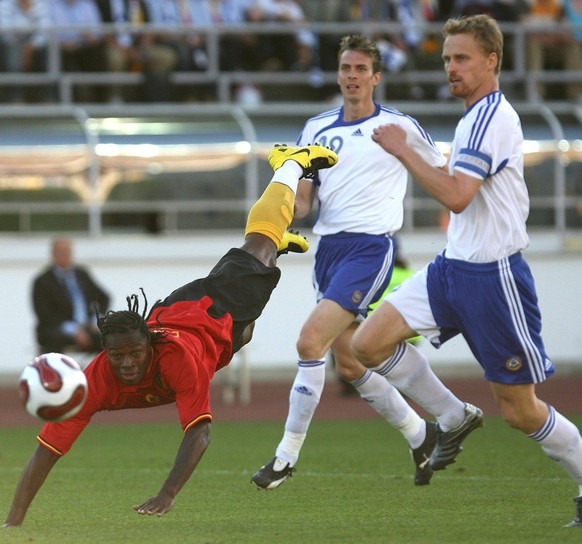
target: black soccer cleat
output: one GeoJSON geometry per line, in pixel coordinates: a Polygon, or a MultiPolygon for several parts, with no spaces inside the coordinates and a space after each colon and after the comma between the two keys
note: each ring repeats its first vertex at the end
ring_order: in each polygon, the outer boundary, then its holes
{"type": "Polygon", "coordinates": [[[267,490],[276,489],[292,476],[296,469],[290,466],[289,463],[274,456],[267,464],[263,466],[252,476],[251,481],[257,488],[267,490]]]}
{"type": "Polygon", "coordinates": [[[426,421],[426,435],[422,444],[417,449],[409,449],[416,467],[414,482],[418,486],[428,485],[433,474],[433,470],[430,464],[430,456],[437,442],[438,428],[436,423],[426,421]]]}
{"type": "Polygon", "coordinates": [[[565,527],[582,527],[582,496],[579,496],[573,499],[576,504],[576,515],[575,519],[564,526],[565,527]]]}
{"type": "Polygon", "coordinates": [[[437,439],[435,447],[430,458],[430,465],[433,470],[443,470],[449,465],[455,462],[457,456],[462,450],[461,444],[470,433],[477,428],[483,426],[483,412],[478,408],[465,402],[465,419],[457,428],[444,432],[439,429],[437,431],[437,439]]]}

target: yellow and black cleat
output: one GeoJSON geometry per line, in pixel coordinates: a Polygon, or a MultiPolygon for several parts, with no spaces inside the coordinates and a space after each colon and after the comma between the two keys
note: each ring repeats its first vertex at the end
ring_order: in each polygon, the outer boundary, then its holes
{"type": "Polygon", "coordinates": [[[285,232],[277,251],[277,256],[289,253],[289,252],[298,253],[306,253],[309,249],[309,244],[306,238],[301,235],[297,230],[290,229],[285,232]]]}
{"type": "Polygon", "coordinates": [[[303,168],[303,178],[313,177],[319,170],[329,168],[337,164],[338,160],[337,154],[329,148],[316,144],[302,147],[292,147],[285,145],[276,145],[270,151],[268,155],[268,161],[274,171],[278,170],[283,164],[289,160],[293,160],[303,168]]]}

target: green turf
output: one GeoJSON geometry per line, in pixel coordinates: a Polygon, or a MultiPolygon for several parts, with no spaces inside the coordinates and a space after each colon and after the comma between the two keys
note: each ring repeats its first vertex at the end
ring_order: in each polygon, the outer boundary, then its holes
{"type": "MultiPolygon", "coordinates": [[[[33,504],[22,528],[0,529],[0,542],[52,544],[139,543],[254,544],[383,543],[541,544],[582,542],[582,528],[565,529],[561,526],[573,518],[576,487],[559,467],[547,458],[536,444],[505,426],[499,419],[488,417],[485,426],[470,436],[456,464],[434,475],[431,485],[419,488],[412,485],[412,464],[400,435],[380,420],[323,422],[314,421],[294,478],[277,490],[268,492],[256,490],[249,482],[252,472],[271,457],[282,432],[282,423],[214,423],[211,446],[193,477],[178,497],[173,510],[162,518],[141,518],[130,508],[155,494],[167,473],[182,436],[177,425],[100,426],[89,427],[70,453],[57,464],[33,504]]],[[[5,517],[22,467],[34,448],[35,429],[0,429],[0,516],[5,517]]],[[[582,416],[573,419],[580,427],[582,416]]]]}

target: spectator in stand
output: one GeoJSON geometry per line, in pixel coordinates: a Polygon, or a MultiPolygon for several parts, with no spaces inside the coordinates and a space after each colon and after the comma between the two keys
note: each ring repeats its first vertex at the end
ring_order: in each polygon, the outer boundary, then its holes
{"type": "MultiPolygon", "coordinates": [[[[582,73],[582,56],[579,44],[572,33],[561,31],[548,31],[546,27],[552,23],[564,22],[564,6],[560,0],[530,0],[530,6],[528,11],[522,18],[522,22],[536,31],[527,33],[526,46],[527,53],[526,66],[528,72],[542,72],[548,69],[561,69],[578,73],[582,73]]],[[[543,99],[557,99],[564,98],[560,92],[552,94],[546,84],[539,82],[536,87],[536,98],[543,99]]],[[[576,99],[580,96],[581,89],[580,82],[564,84],[565,98],[576,99]]]]}
{"type": "MultiPolygon", "coordinates": [[[[563,0],[564,4],[564,9],[566,18],[571,24],[576,25],[582,25],[582,0],[563,0]]],[[[582,43],[582,27],[579,27],[574,33],[575,36],[579,44],[582,43]]]]}
{"type": "Polygon", "coordinates": [[[526,0],[422,0],[421,10],[423,14],[424,19],[430,21],[445,21],[450,18],[461,16],[469,16],[477,14],[487,14],[499,21],[516,22],[522,13],[527,10],[526,0]]]}
{"type": "MultiPolygon", "coordinates": [[[[439,32],[426,32],[413,55],[413,62],[416,70],[433,71],[438,70],[442,70],[442,38],[439,32]]],[[[420,10],[421,21],[431,23],[436,21],[445,20],[452,16],[455,0],[421,0],[420,10]]],[[[447,85],[424,84],[420,85],[421,93],[418,94],[425,99],[436,99],[447,100],[452,98],[447,85]]]]}
{"type": "MultiPolygon", "coordinates": [[[[46,2],[42,0],[1,0],[0,5],[0,29],[2,33],[0,40],[1,55],[4,59],[4,69],[8,72],[26,73],[35,72],[45,72],[47,68],[47,36],[46,31],[50,21],[46,2]],[[23,31],[17,32],[8,32],[16,28],[23,31]]],[[[8,86],[6,99],[10,102],[23,102],[28,98],[22,87],[16,86],[8,86]]],[[[37,101],[45,101],[49,99],[48,88],[45,87],[44,91],[31,93],[30,98],[37,101]]]]}
{"type": "MultiPolygon", "coordinates": [[[[328,23],[341,22],[342,18],[341,16],[343,7],[345,0],[327,0],[324,2],[303,2],[303,8],[307,19],[316,22],[328,23]]],[[[341,38],[341,33],[335,34],[323,33],[317,36],[318,48],[318,64],[322,71],[337,71],[337,45],[341,38]]],[[[335,92],[336,87],[335,82],[332,87],[335,92]]]]}
{"type": "MultiPolygon", "coordinates": [[[[81,27],[77,30],[73,28],[60,30],[56,34],[60,49],[61,68],[64,72],[103,72],[107,71],[104,36],[101,30],[102,20],[94,0],[49,0],[49,11],[52,25],[56,27],[81,27]]],[[[102,87],[80,85],[75,93],[74,100],[82,102],[103,101],[102,87]]]]}
{"type": "MultiPolygon", "coordinates": [[[[243,25],[246,21],[248,12],[253,0],[189,0],[192,25],[210,28],[225,25],[243,25]]],[[[247,33],[226,34],[220,38],[219,49],[219,70],[242,70],[244,62],[253,61],[256,57],[254,50],[257,44],[257,38],[247,33]]],[[[200,70],[208,68],[210,61],[208,57],[207,41],[204,34],[198,34],[194,46],[193,57],[195,65],[194,69],[200,70]]],[[[197,86],[197,91],[191,97],[196,99],[215,100],[215,90],[209,86],[197,86]]]]}
{"type": "MultiPolygon", "coordinates": [[[[291,36],[284,34],[260,35],[257,53],[261,64],[261,69],[269,71],[276,70],[309,70],[313,63],[313,52],[316,42],[314,35],[307,28],[300,29],[291,36]]],[[[299,27],[308,21],[300,4],[294,0],[254,0],[249,13],[249,20],[253,22],[270,22],[291,23],[299,27]]]]}
{"type": "MultiPolygon", "coordinates": [[[[582,25],[582,0],[564,0],[564,9],[566,20],[573,25],[579,25],[577,30],[573,33],[576,41],[572,46],[572,54],[578,59],[582,59],[582,25]]],[[[582,100],[582,72],[578,73],[579,78],[577,82],[573,83],[570,88],[570,98],[575,99],[580,103],[582,100]]]]}
{"type": "MultiPolygon", "coordinates": [[[[140,72],[150,70],[150,65],[158,66],[156,52],[152,50],[150,36],[146,33],[133,32],[125,30],[107,32],[105,36],[107,66],[109,71],[113,73],[128,72],[140,72]]],[[[108,24],[129,25],[141,25],[150,21],[148,9],[143,0],[95,0],[100,13],[103,23],[108,24]]],[[[110,88],[108,98],[110,102],[124,102],[128,94],[122,85],[113,84],[110,88]]],[[[168,71],[171,67],[171,59],[166,64],[163,60],[167,58],[162,49],[161,58],[162,72],[168,71]],[[165,68],[169,62],[170,66],[165,68]]]]}
{"type": "MultiPolygon", "coordinates": [[[[180,71],[205,71],[208,66],[208,58],[205,48],[204,36],[190,29],[194,24],[201,24],[201,7],[205,0],[146,0],[149,10],[152,24],[166,26],[172,31],[166,33],[162,32],[153,35],[154,43],[166,49],[173,58],[173,70],[180,71]]],[[[184,94],[173,91],[171,95],[163,97],[170,99],[175,98],[182,99],[184,94]]],[[[168,79],[162,82],[166,85],[164,94],[168,94],[169,88],[167,87],[168,79]]]]}
{"type": "MultiPolygon", "coordinates": [[[[416,12],[411,0],[399,0],[398,2],[389,0],[344,0],[339,9],[339,22],[396,22],[402,24],[402,32],[397,34],[375,31],[372,36],[382,55],[383,71],[390,73],[396,73],[414,68],[412,61],[412,53],[419,47],[422,37],[416,27],[416,12]]],[[[399,85],[391,91],[391,98],[399,98],[397,91],[401,89],[406,89],[403,98],[414,96],[415,89],[404,85],[399,85]]]]}
{"type": "Polygon", "coordinates": [[[510,0],[456,0],[453,6],[454,14],[462,16],[470,16],[480,14],[487,14],[499,21],[517,21],[520,10],[525,8],[524,4],[520,1],[510,0]]]}
{"type": "Polygon", "coordinates": [[[32,290],[33,307],[37,319],[36,332],[37,343],[41,353],[50,351],[63,352],[69,351],[95,353],[101,350],[101,340],[98,328],[96,311],[105,313],[109,304],[109,296],[96,282],[86,268],[74,263],[72,243],[68,238],[58,237],[51,242],[51,263],[34,278],[32,290]]]}
{"type": "Polygon", "coordinates": [[[242,28],[248,20],[249,10],[255,0],[204,0],[199,7],[197,18],[197,24],[212,25],[241,25],[241,31],[234,34],[226,34],[220,38],[219,51],[220,56],[219,61],[221,70],[229,71],[246,69],[255,70],[257,39],[256,35],[243,31],[242,28]]]}
{"type": "MultiPolygon", "coordinates": [[[[191,52],[186,43],[181,44],[179,34],[174,35],[175,43],[170,43],[167,39],[161,40],[147,32],[138,33],[118,32],[113,35],[109,35],[107,39],[109,69],[114,72],[131,71],[144,71],[144,91],[141,96],[148,102],[165,102],[173,99],[173,95],[170,75],[175,69],[186,70],[193,69],[189,59],[191,52]]],[[[177,12],[178,2],[169,2],[164,11],[154,12],[153,17],[148,0],[96,0],[104,22],[140,25],[145,23],[166,24],[160,17],[169,17],[174,14],[173,25],[182,24],[177,12]]],[[[110,100],[116,102],[123,101],[124,97],[119,88],[112,87],[110,100]]],[[[193,18],[187,17],[191,24],[202,24],[193,18]]],[[[201,8],[206,8],[209,0],[200,3],[201,8]]],[[[198,16],[205,11],[191,10],[198,16]]]]}
{"type": "MultiPolygon", "coordinates": [[[[403,30],[402,34],[393,35],[381,32],[374,32],[371,36],[379,48],[383,58],[383,71],[395,73],[410,68],[410,58],[409,53],[415,50],[418,46],[421,36],[416,27],[417,17],[416,13],[417,9],[412,0],[331,0],[315,4],[304,2],[306,12],[312,20],[324,22],[381,22],[388,21],[401,23],[403,30]]],[[[337,43],[339,39],[336,35],[321,34],[318,41],[319,65],[323,71],[335,71],[337,63],[337,43]]],[[[330,101],[341,103],[341,96],[335,95],[330,101]]],[[[334,92],[335,88],[329,85],[329,91],[334,92]]]]}
{"type": "MultiPolygon", "coordinates": [[[[480,14],[485,14],[490,16],[499,22],[517,23],[525,14],[528,10],[527,0],[456,0],[453,7],[455,16],[470,16],[480,14]]],[[[513,33],[507,33],[504,41],[503,62],[504,69],[513,69],[515,64],[514,53],[515,47],[513,33]]],[[[504,92],[508,95],[512,90],[512,85],[506,82],[504,86],[504,92]]]]}

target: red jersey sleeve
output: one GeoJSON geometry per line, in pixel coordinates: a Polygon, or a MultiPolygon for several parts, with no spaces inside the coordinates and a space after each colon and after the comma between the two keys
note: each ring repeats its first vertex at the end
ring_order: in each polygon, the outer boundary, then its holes
{"type": "Polygon", "coordinates": [[[37,442],[59,455],[64,455],[70,450],[74,442],[89,423],[95,413],[105,408],[106,404],[105,396],[113,384],[111,382],[112,378],[103,370],[108,370],[108,363],[105,355],[102,351],[84,371],[88,384],[88,395],[85,403],[79,413],[70,419],[56,423],[50,422],[45,424],[37,437],[37,442]]]}
{"type": "Polygon", "coordinates": [[[75,441],[90,421],[90,418],[84,418],[77,416],[66,421],[55,423],[46,423],[37,436],[37,441],[45,447],[58,455],[64,455],[69,451],[75,441]]]}

